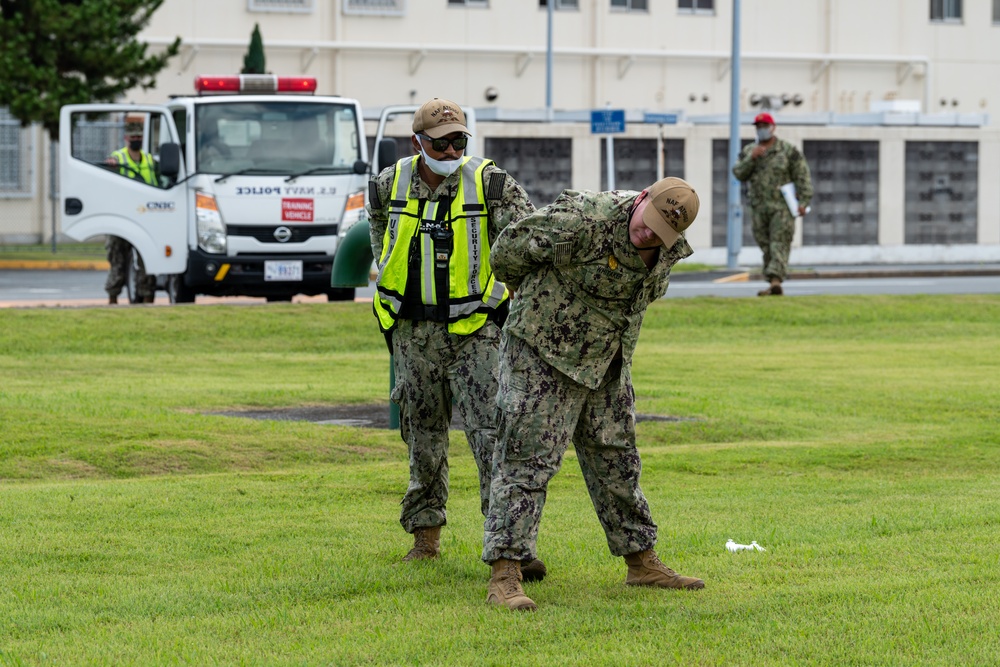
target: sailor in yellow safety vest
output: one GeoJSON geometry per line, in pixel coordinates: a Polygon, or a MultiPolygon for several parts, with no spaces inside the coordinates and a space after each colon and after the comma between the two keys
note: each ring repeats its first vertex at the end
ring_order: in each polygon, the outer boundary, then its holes
{"type": "MultiPolygon", "coordinates": [[[[140,180],[150,185],[159,186],[155,162],[150,154],[142,150],[143,138],[143,123],[139,121],[127,121],[126,126],[125,139],[126,145],[112,153],[105,162],[110,166],[118,168],[120,174],[128,178],[140,180]]],[[[120,293],[125,283],[128,263],[132,256],[132,247],[126,240],[116,236],[108,236],[105,244],[109,266],[109,273],[104,287],[109,296],[109,304],[116,304],[120,293]]],[[[155,276],[147,276],[140,257],[136,267],[138,297],[145,303],[153,303],[155,288],[155,276]]]]}
{"type": "MultiPolygon", "coordinates": [[[[414,546],[402,560],[409,561],[438,557],[441,527],[445,525],[448,494],[448,434],[454,405],[460,414],[479,472],[481,507],[484,517],[488,509],[493,454],[496,440],[497,353],[502,322],[506,315],[508,292],[494,277],[489,261],[491,245],[504,227],[535,210],[523,187],[490,160],[464,155],[470,134],[460,105],[438,97],[422,105],[413,118],[411,143],[415,153],[386,168],[370,181],[368,210],[372,248],[379,269],[373,309],[393,355],[395,386],[390,399],[399,406],[401,435],[408,445],[410,477],[399,520],[406,532],[414,535],[414,546]]],[[[524,568],[527,580],[544,577],[544,564],[536,559],[524,568]]]]}

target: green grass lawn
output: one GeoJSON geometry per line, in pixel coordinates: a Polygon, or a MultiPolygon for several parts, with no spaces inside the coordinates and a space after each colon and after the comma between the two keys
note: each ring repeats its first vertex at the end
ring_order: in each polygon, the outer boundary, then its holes
{"type": "Polygon", "coordinates": [[[706,579],[704,591],[682,592],[625,588],[623,561],[610,556],[572,451],[551,486],[538,542],[550,576],[525,588],[541,609],[535,614],[516,614],[485,605],[487,567],[479,561],[482,538],[474,464],[461,433],[453,432],[449,517],[438,562],[398,563],[411,544],[396,521],[407,478],[405,449],[395,432],[299,422],[254,420],[208,414],[223,410],[386,402],[389,359],[367,304],[285,304],[139,309],[0,309],[0,665],[327,665],[997,665],[1000,648],[1000,548],[1000,296],[851,297],[764,300],[703,298],[660,301],[649,310],[633,369],[639,413],[685,418],[638,424],[644,488],[660,528],[658,552],[677,571],[706,579]],[[760,543],[767,551],[728,553],[728,539],[760,543]]]}
{"type": "Polygon", "coordinates": [[[40,262],[57,261],[98,261],[106,259],[106,251],[103,243],[73,243],[58,243],[54,250],[51,244],[17,245],[0,245],[0,261],[36,261],[40,262]]]}

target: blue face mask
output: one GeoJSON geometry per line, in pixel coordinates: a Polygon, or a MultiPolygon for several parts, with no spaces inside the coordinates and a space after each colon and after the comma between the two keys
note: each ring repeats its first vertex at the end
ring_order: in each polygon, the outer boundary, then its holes
{"type": "Polygon", "coordinates": [[[756,135],[758,142],[765,142],[771,139],[773,135],[773,129],[769,127],[762,127],[756,129],[756,135]]]}
{"type": "Polygon", "coordinates": [[[447,177],[459,169],[462,160],[436,160],[429,157],[424,149],[422,142],[417,137],[417,142],[420,148],[421,156],[425,163],[432,172],[438,175],[447,177]]]}

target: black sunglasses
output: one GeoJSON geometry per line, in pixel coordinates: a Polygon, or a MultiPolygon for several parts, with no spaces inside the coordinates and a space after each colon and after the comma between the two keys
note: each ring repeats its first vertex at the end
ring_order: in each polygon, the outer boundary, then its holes
{"type": "Polygon", "coordinates": [[[469,138],[465,135],[460,136],[452,139],[444,138],[431,138],[425,135],[419,135],[424,139],[429,141],[432,148],[438,152],[443,152],[447,150],[449,144],[459,151],[463,150],[467,147],[469,138]]]}

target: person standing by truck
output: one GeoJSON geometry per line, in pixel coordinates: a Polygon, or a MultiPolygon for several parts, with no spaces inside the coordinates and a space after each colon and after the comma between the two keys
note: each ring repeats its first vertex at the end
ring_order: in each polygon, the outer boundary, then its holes
{"type": "MultiPolygon", "coordinates": [[[[503,228],[535,210],[522,186],[489,159],[464,155],[470,134],[460,105],[437,97],[423,104],[413,116],[411,141],[415,154],[387,167],[370,181],[368,210],[372,249],[378,265],[377,291],[372,307],[392,353],[396,383],[390,400],[399,405],[401,435],[408,445],[410,480],[402,502],[401,525],[414,536],[414,545],[403,561],[438,558],[440,551],[440,531],[445,522],[449,485],[447,454],[453,400],[461,416],[478,469],[482,514],[488,511],[496,423],[497,357],[500,328],[507,311],[508,290],[492,276],[489,249],[503,228]]],[[[524,565],[527,578],[542,579],[545,565],[536,559],[524,565]]]]}
{"type": "MultiPolygon", "coordinates": [[[[143,124],[141,120],[126,120],[125,137],[125,146],[113,152],[106,160],[107,165],[119,168],[119,173],[129,178],[140,180],[150,185],[159,186],[155,162],[150,154],[142,150],[143,136],[143,124]]],[[[126,280],[128,263],[131,259],[132,247],[125,239],[109,235],[106,240],[105,247],[109,264],[109,272],[105,285],[111,305],[117,304],[118,297],[126,280]]],[[[152,303],[154,299],[155,285],[155,277],[146,274],[140,257],[136,266],[138,295],[143,303],[152,303]]]]}

